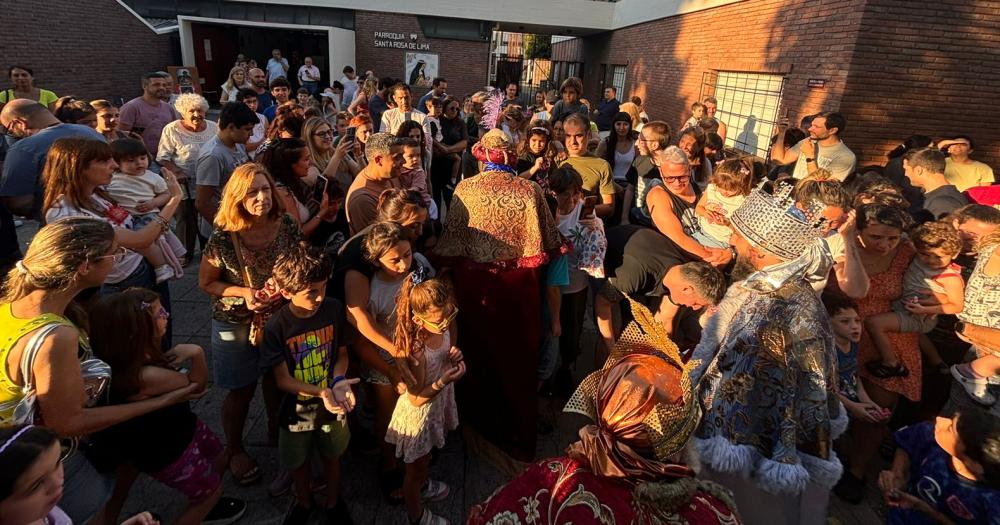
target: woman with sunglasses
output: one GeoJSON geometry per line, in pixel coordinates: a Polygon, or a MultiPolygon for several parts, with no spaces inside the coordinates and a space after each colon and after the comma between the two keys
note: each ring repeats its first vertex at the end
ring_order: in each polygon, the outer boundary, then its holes
{"type": "MultiPolygon", "coordinates": [[[[46,223],[65,217],[82,216],[103,220],[114,227],[115,240],[125,250],[121,256],[115,258],[112,270],[107,276],[101,288],[102,296],[134,287],[140,287],[157,291],[163,305],[170,311],[170,296],[167,281],[157,284],[153,267],[136,251],[150,246],[164,232],[169,230],[171,221],[184,195],[176,178],[167,168],[160,171],[166,182],[170,198],[150,223],[133,231],[132,215],[116,202],[103,188],[111,182],[113,172],[119,167],[112,157],[112,148],[104,142],[85,139],[67,138],[57,140],[49,151],[42,177],[46,180],[43,208],[46,223]]],[[[163,343],[169,347],[171,340],[169,329],[163,343]]]]}
{"type": "Polygon", "coordinates": [[[712,248],[703,246],[692,235],[700,230],[699,221],[695,212],[697,202],[701,193],[691,180],[690,167],[687,156],[679,147],[671,146],[655,153],[654,161],[658,167],[661,179],[652,179],[646,188],[646,195],[642,198],[645,208],[641,211],[652,220],[653,227],[690,255],[692,260],[701,260],[718,267],[725,267],[733,258],[734,254],[729,248],[712,248]]]}
{"type": "MultiPolygon", "coordinates": [[[[102,285],[121,259],[123,249],[117,238],[117,230],[106,220],[89,217],[69,217],[51,223],[39,230],[28,247],[25,257],[7,274],[0,303],[0,398],[0,426],[22,423],[37,423],[66,438],[79,438],[147,413],[196,397],[195,391],[202,386],[193,384],[161,393],[140,401],[112,406],[92,407],[90,402],[102,388],[100,379],[85,382],[80,363],[91,356],[87,335],[80,329],[86,316],[73,300],[84,290],[102,285]],[[33,403],[21,404],[23,408],[33,407],[35,417],[26,417],[17,408],[24,400],[24,387],[30,381],[37,396],[33,403]],[[21,365],[26,353],[33,348],[37,349],[28,377],[22,373],[21,365]]],[[[99,473],[82,454],[72,451],[63,459],[66,483],[59,506],[77,523],[85,523],[98,512],[111,494],[114,479],[99,473]]]]}
{"type": "Polygon", "coordinates": [[[440,206],[442,202],[446,201],[450,202],[451,192],[445,192],[449,182],[452,189],[461,175],[462,167],[462,153],[467,149],[469,138],[468,127],[461,117],[460,102],[457,98],[448,95],[443,102],[443,113],[439,120],[441,125],[442,141],[433,143],[433,155],[431,165],[431,185],[433,193],[432,197],[440,206]]]}

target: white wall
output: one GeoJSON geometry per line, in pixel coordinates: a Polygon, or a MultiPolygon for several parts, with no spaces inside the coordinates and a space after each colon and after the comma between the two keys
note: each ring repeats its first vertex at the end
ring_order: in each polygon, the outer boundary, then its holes
{"type": "Polygon", "coordinates": [[[621,0],[616,3],[610,29],[617,29],[628,26],[659,19],[702,10],[738,2],[744,0],[621,0]]]}

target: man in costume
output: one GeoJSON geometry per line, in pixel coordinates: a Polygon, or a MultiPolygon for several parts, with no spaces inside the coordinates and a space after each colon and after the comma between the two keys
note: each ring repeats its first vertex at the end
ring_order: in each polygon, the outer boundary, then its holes
{"type": "Polygon", "coordinates": [[[703,466],[701,476],[721,483],[732,490],[744,521],[749,524],[825,524],[829,492],[841,475],[842,467],[832,448],[833,440],[846,429],[847,417],[836,395],[837,358],[829,318],[806,277],[829,264],[829,253],[819,241],[824,231],[823,203],[794,203],[790,187],[781,185],[771,195],[757,188],[731,216],[733,234],[731,242],[739,255],[732,275],[735,281],[704,330],[702,338],[691,359],[701,361],[692,376],[705,415],[694,439],[703,466]]]}
{"type": "Polygon", "coordinates": [[[714,482],[694,478],[694,471],[682,461],[688,442],[702,415],[693,393],[688,371],[697,363],[683,364],[677,348],[667,336],[663,327],[644,307],[630,300],[635,321],[623,332],[605,366],[584,379],[564,410],[583,414],[595,422],[580,429],[580,440],[568,446],[565,456],[537,461],[482,503],[471,508],[468,525],[505,524],[530,524],[539,525],[600,523],[606,525],[670,525],[738,525],[740,521],[729,491],[714,482]]]}

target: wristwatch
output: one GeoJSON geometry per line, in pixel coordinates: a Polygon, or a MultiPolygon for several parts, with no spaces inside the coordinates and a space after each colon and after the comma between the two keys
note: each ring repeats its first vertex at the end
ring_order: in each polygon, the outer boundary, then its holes
{"type": "Polygon", "coordinates": [[[814,162],[817,160],[814,158],[805,158],[806,162],[814,162]]]}

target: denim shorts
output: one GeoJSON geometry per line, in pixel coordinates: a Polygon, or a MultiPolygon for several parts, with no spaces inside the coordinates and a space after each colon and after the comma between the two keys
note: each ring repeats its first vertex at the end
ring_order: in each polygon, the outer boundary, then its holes
{"type": "Polygon", "coordinates": [[[231,390],[246,387],[256,383],[261,374],[259,367],[259,349],[249,343],[250,323],[236,324],[212,319],[212,332],[211,342],[213,375],[213,379],[216,386],[231,390]]]}

